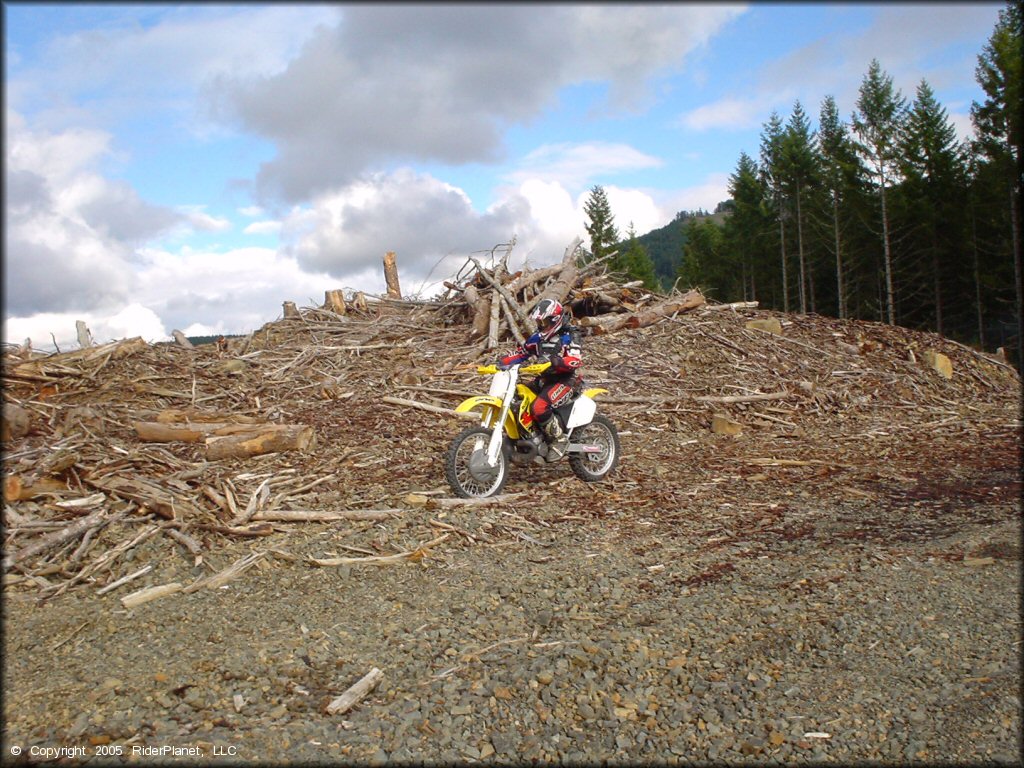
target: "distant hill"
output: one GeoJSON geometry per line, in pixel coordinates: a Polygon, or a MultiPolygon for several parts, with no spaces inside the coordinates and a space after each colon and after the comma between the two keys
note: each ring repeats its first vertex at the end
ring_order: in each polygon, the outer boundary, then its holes
{"type": "MultiPolygon", "coordinates": [[[[187,337],[188,341],[195,346],[206,344],[214,343],[223,335],[211,335],[207,336],[193,336],[187,337]]],[[[242,338],[243,334],[226,334],[222,337],[229,339],[242,338]]]]}
{"type": "MultiPolygon", "coordinates": [[[[671,289],[676,279],[676,274],[682,259],[683,249],[686,243],[686,229],[691,219],[702,220],[709,217],[720,226],[728,214],[727,203],[719,203],[714,214],[703,210],[693,211],[679,211],[671,222],[646,234],[637,236],[637,240],[646,250],[654,265],[655,272],[666,290],[671,289]]],[[[621,253],[628,245],[628,241],[622,241],[617,246],[621,253]]]]}

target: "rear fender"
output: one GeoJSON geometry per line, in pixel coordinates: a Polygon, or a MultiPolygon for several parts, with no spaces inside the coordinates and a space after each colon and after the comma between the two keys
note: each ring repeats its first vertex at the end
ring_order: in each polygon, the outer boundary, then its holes
{"type": "Polygon", "coordinates": [[[583,425],[590,423],[595,415],[597,408],[597,404],[587,393],[583,393],[575,401],[572,406],[572,409],[566,424],[566,428],[570,430],[583,425]]]}

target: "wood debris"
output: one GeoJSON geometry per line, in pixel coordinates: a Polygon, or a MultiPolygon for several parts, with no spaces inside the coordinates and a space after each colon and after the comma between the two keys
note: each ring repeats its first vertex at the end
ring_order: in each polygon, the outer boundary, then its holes
{"type": "Polygon", "coordinates": [[[152,579],[157,583],[125,598],[131,603],[167,594],[174,584],[191,593],[240,576],[252,565],[269,566],[261,553],[200,581],[164,573],[169,550],[209,569],[222,547],[266,537],[270,553],[299,528],[320,526],[356,537],[344,545],[361,557],[291,558],[314,565],[416,561],[453,532],[445,547],[493,545],[521,540],[554,521],[596,513],[590,507],[541,516],[553,481],[576,482],[557,466],[525,483],[510,482],[503,496],[478,502],[449,499],[442,473],[444,450],[461,426],[453,408],[466,396],[486,393],[488,382],[475,371],[530,333],[529,312],[542,297],[558,298],[584,333],[584,381],[609,390],[598,403],[621,429],[624,471],[587,491],[612,511],[647,502],[661,515],[680,514],[687,493],[734,504],[743,478],[757,477],[756,504],[774,489],[782,499],[801,472],[817,478],[840,472],[843,498],[875,498],[872,483],[893,482],[886,455],[896,450],[961,452],[972,458],[984,455],[978,435],[1020,441],[1019,378],[1006,362],[941,337],[878,323],[765,312],[753,302],[711,304],[697,290],[660,295],[620,281],[573,241],[556,264],[535,269],[510,267],[514,242],[469,259],[442,294],[429,300],[402,297],[396,271],[389,296],[325,288],[324,306],[288,307],[286,314],[244,337],[191,347],[177,340],[152,345],[135,338],[48,355],[17,346],[4,351],[4,583],[49,599],[78,588],[109,594],[125,584],[152,579]],[[728,437],[711,431],[716,421],[741,427],[728,437]]]}

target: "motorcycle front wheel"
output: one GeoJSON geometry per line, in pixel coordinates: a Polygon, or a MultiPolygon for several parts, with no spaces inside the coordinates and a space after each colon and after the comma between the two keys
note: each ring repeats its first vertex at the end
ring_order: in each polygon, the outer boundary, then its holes
{"type": "Polygon", "coordinates": [[[587,482],[595,482],[602,479],[615,468],[619,458],[620,446],[617,430],[612,422],[598,413],[591,422],[575,429],[572,435],[572,442],[594,446],[599,449],[597,451],[570,455],[569,462],[575,476],[587,482]]]}
{"type": "Polygon", "coordinates": [[[482,498],[498,494],[504,486],[508,478],[509,459],[504,447],[500,452],[495,466],[488,466],[486,454],[492,430],[477,426],[465,429],[455,438],[448,449],[445,466],[445,474],[453,493],[462,498],[482,498]]]}

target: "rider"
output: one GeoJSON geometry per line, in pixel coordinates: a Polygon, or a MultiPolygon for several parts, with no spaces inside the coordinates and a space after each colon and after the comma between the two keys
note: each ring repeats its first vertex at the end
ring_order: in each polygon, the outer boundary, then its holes
{"type": "Polygon", "coordinates": [[[569,325],[568,316],[560,302],[552,299],[542,299],[529,316],[537,323],[537,331],[513,352],[501,358],[498,367],[504,369],[523,362],[532,356],[551,362],[551,366],[541,374],[531,387],[539,394],[531,405],[530,416],[550,442],[546,460],[555,461],[563,456],[568,445],[568,437],[555,410],[569,401],[578,382],[578,373],[581,363],[580,330],[569,325]]]}

